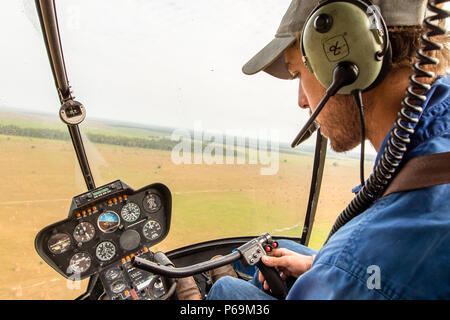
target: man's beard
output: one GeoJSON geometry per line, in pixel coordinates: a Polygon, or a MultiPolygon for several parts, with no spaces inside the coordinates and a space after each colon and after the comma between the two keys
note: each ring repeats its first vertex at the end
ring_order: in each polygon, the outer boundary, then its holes
{"type": "Polygon", "coordinates": [[[351,150],[359,145],[361,141],[361,128],[359,112],[352,96],[344,95],[338,95],[330,99],[317,119],[320,124],[322,134],[329,139],[331,149],[336,152],[345,152],[351,150]]]}

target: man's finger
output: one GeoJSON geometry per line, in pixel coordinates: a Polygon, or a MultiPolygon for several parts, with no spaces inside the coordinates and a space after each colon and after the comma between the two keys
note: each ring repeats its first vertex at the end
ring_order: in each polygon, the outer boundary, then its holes
{"type": "Polygon", "coordinates": [[[259,271],[259,277],[258,275],[259,281],[259,282],[263,283],[265,280],[265,279],[261,271],[259,271]]]}
{"type": "Polygon", "coordinates": [[[292,252],[291,251],[285,248],[278,248],[280,249],[275,249],[270,252],[270,256],[275,257],[279,257],[283,256],[288,255],[292,252]]]}
{"type": "Polygon", "coordinates": [[[262,259],[263,263],[268,266],[273,267],[288,267],[290,264],[290,260],[291,260],[289,256],[276,257],[268,256],[263,256],[262,259]]]}

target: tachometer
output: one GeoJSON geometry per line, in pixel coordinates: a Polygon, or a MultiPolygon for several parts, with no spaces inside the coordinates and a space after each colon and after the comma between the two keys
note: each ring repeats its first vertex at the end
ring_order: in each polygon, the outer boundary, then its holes
{"type": "Polygon", "coordinates": [[[153,193],[149,193],[144,197],[143,202],[143,206],[145,210],[151,213],[154,213],[158,211],[161,207],[161,200],[159,196],[157,194],[153,193]]]}
{"type": "Polygon", "coordinates": [[[104,241],[99,244],[96,249],[96,256],[99,260],[104,261],[108,261],[112,259],[115,256],[116,252],[116,248],[114,244],[112,242],[108,241],[104,241]]]}
{"type": "Polygon", "coordinates": [[[130,202],[128,203],[122,207],[121,214],[122,218],[127,222],[133,222],[137,220],[139,218],[140,214],[140,210],[139,206],[136,203],[130,202]]]}
{"type": "Polygon", "coordinates": [[[91,258],[89,254],[85,252],[80,252],[72,256],[69,263],[69,273],[78,273],[80,274],[86,271],[90,268],[91,264],[91,258]]]}
{"type": "Polygon", "coordinates": [[[118,214],[112,211],[108,211],[103,213],[98,217],[97,224],[100,230],[106,233],[111,233],[113,232],[119,227],[120,221],[118,214]]]}
{"type": "Polygon", "coordinates": [[[60,233],[52,235],[48,241],[48,247],[50,251],[54,254],[60,254],[68,250],[71,244],[71,241],[70,236],[64,233],[60,233]]]}
{"type": "Polygon", "coordinates": [[[73,233],[74,238],[77,242],[81,242],[84,243],[89,241],[94,237],[95,233],[95,229],[93,225],[91,223],[87,222],[82,222],[76,226],[73,233]]]}
{"type": "Polygon", "coordinates": [[[161,232],[162,228],[158,221],[152,220],[148,220],[143,227],[143,233],[146,238],[150,240],[154,240],[158,238],[163,234],[161,232]]]}

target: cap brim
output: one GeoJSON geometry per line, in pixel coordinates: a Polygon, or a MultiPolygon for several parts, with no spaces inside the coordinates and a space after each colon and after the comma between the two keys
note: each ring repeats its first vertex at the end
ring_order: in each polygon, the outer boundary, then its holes
{"type": "Polygon", "coordinates": [[[262,70],[280,79],[292,79],[292,76],[288,70],[285,62],[283,52],[296,41],[296,37],[281,37],[279,38],[275,38],[242,67],[242,72],[248,75],[252,75],[257,73],[262,70]]]}

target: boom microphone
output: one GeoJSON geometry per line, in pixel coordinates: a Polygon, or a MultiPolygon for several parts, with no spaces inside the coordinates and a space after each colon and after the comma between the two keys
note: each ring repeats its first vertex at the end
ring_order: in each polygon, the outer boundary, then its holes
{"type": "Polygon", "coordinates": [[[342,62],[337,64],[333,71],[333,81],[329,88],[326,91],[326,95],[322,99],[319,104],[294,140],[291,145],[292,149],[296,147],[310,137],[319,126],[314,122],[317,117],[330,98],[336,94],[342,87],[349,85],[355,82],[359,75],[359,71],[358,67],[354,64],[349,62],[342,62]]]}

